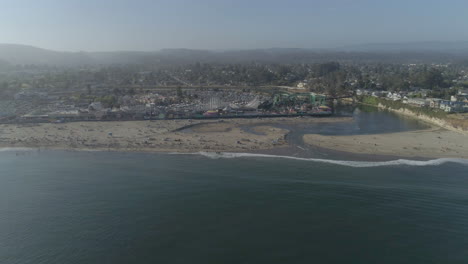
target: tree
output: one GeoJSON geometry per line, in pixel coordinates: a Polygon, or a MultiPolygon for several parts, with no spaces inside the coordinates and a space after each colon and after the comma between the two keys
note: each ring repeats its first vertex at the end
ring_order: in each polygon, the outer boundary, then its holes
{"type": "Polygon", "coordinates": [[[325,76],[333,72],[340,70],[340,64],[337,62],[329,62],[327,63],[317,64],[313,67],[313,71],[317,77],[320,77],[325,76]]]}
{"type": "Polygon", "coordinates": [[[430,70],[425,73],[424,84],[424,86],[432,90],[433,89],[442,86],[444,79],[440,70],[433,68],[430,69],[430,70]]]}
{"type": "Polygon", "coordinates": [[[177,97],[182,98],[183,98],[183,93],[181,87],[179,87],[181,86],[177,87],[177,97]]]}

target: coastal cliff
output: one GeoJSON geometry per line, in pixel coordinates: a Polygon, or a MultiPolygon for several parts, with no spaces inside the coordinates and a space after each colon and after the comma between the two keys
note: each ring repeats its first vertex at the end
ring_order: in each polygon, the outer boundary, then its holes
{"type": "Polygon", "coordinates": [[[417,119],[452,131],[468,135],[468,119],[464,118],[466,116],[460,116],[457,114],[451,114],[441,111],[437,111],[428,108],[411,106],[397,101],[391,101],[383,99],[372,97],[363,97],[360,101],[361,104],[374,106],[380,109],[387,110],[399,114],[417,119]]]}
{"type": "Polygon", "coordinates": [[[401,108],[395,109],[384,105],[380,103],[377,106],[378,108],[390,111],[406,116],[415,118],[432,124],[452,131],[457,132],[468,135],[468,120],[455,119],[445,118],[445,119],[433,117],[423,114],[415,112],[407,108],[401,108]]]}

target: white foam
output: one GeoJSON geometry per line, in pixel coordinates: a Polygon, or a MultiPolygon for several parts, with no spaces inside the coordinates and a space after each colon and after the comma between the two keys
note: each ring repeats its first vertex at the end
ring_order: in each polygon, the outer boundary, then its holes
{"type": "MultiPolygon", "coordinates": [[[[446,158],[442,158],[424,161],[401,159],[389,161],[374,162],[368,161],[352,161],[334,160],[328,159],[306,158],[294,157],[290,156],[272,155],[265,154],[243,153],[217,152],[198,152],[196,153],[184,153],[186,154],[197,155],[201,155],[213,159],[223,159],[246,158],[264,158],[285,159],[316,162],[345,166],[361,168],[371,167],[390,166],[398,166],[402,165],[413,166],[436,166],[441,165],[447,163],[455,163],[464,165],[468,165],[468,159],[446,158]]],[[[175,154],[185,154],[183,153],[172,153],[175,154]]]]}
{"type": "Polygon", "coordinates": [[[32,148],[18,147],[8,147],[4,148],[0,148],[0,152],[13,152],[11,151],[21,152],[37,150],[37,149],[32,148]]]}

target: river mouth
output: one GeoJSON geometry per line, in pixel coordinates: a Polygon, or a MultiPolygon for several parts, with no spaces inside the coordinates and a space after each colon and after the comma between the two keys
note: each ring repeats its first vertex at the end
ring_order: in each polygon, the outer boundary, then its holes
{"type": "MultiPolygon", "coordinates": [[[[425,122],[399,115],[389,111],[378,109],[377,107],[361,106],[352,107],[348,106],[337,109],[336,117],[352,117],[352,121],[311,123],[305,123],[284,124],[276,122],[266,123],[265,125],[290,130],[286,138],[288,145],[277,149],[251,151],[255,153],[263,154],[284,155],[305,158],[319,158],[334,159],[376,161],[385,161],[397,159],[402,157],[389,155],[379,155],[359,154],[336,150],[332,150],[310,145],[304,143],[303,136],[307,134],[334,135],[362,135],[404,132],[422,130],[432,127],[425,122]]],[[[245,125],[241,128],[248,133],[256,133],[255,125],[245,125]]],[[[422,157],[416,157],[417,160],[426,160],[422,157]]]]}
{"type": "MultiPolygon", "coordinates": [[[[202,132],[220,132],[219,129],[226,130],[234,127],[239,128],[245,133],[257,136],[261,136],[265,135],[265,130],[260,129],[266,127],[283,129],[289,131],[285,137],[286,144],[269,149],[263,149],[244,151],[248,153],[289,156],[293,157],[359,161],[387,161],[402,158],[402,156],[380,154],[382,155],[372,155],[368,154],[352,153],[339,149],[330,149],[318,146],[314,146],[304,143],[303,136],[309,134],[316,134],[328,136],[368,135],[377,134],[405,132],[423,130],[430,128],[431,126],[424,122],[375,107],[363,106],[346,106],[336,108],[336,114],[332,117],[328,117],[317,122],[309,122],[310,120],[305,117],[301,118],[275,119],[263,119],[259,122],[255,122],[238,124],[220,121],[221,124],[207,123],[197,124],[180,131],[185,133],[202,132]],[[215,127],[216,131],[210,131],[211,127],[215,127]]],[[[411,158],[417,160],[428,160],[424,156],[411,158]]]]}

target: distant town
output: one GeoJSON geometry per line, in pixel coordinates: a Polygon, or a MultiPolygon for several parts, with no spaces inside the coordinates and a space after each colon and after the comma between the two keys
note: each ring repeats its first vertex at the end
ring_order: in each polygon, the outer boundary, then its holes
{"type": "Polygon", "coordinates": [[[50,122],[116,120],[177,119],[232,117],[287,116],[310,115],[314,116],[329,115],[333,112],[333,103],[340,99],[361,102],[363,97],[369,96],[427,109],[434,112],[457,113],[468,112],[468,64],[463,62],[442,63],[438,64],[416,63],[397,64],[393,63],[384,64],[372,62],[337,62],[280,64],[274,63],[248,63],[236,64],[196,62],[192,63],[169,65],[136,64],[124,65],[92,65],[76,67],[59,67],[40,65],[16,65],[3,68],[0,72],[0,121],[5,123],[24,122],[50,122]]]}
{"type": "MultiPolygon", "coordinates": [[[[424,54],[334,53],[316,53],[300,50],[278,50],[227,52],[222,53],[182,50],[154,53],[79,53],[45,53],[29,48],[29,54],[39,52],[38,56],[14,57],[11,52],[3,60],[0,46],[0,147],[13,147],[85,150],[164,152],[222,152],[270,151],[281,148],[292,154],[309,151],[308,146],[348,152],[418,157],[467,157],[465,136],[468,132],[468,59],[454,55],[448,56],[437,53],[424,54]],[[387,117],[391,120],[401,118],[422,128],[415,133],[393,133],[393,139],[371,135],[359,137],[336,137],[320,135],[320,130],[327,127],[337,133],[341,126],[352,126],[352,131],[362,131],[358,119],[369,114],[387,117]],[[82,64],[77,57],[92,59],[82,64]],[[309,130],[300,127],[315,128],[309,130]]],[[[368,119],[369,126],[379,126],[381,121],[368,119]]]]}

